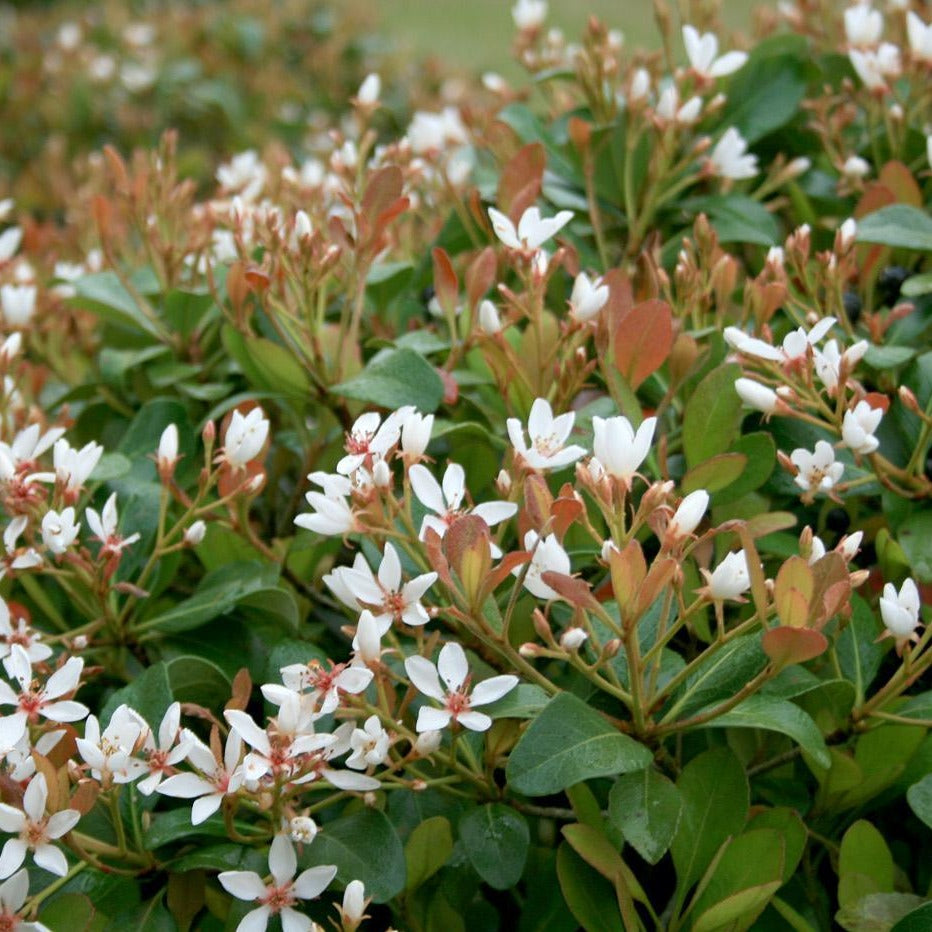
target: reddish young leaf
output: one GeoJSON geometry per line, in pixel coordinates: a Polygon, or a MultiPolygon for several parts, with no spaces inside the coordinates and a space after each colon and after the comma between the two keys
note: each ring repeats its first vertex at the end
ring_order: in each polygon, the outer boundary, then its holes
{"type": "Polygon", "coordinates": [[[575,606],[582,608],[592,608],[598,606],[589,586],[584,580],[552,571],[545,571],[541,576],[542,581],[551,587],[563,598],[575,606]]]}
{"type": "Polygon", "coordinates": [[[885,164],[881,169],[878,176],[878,181],[895,195],[897,202],[920,208],[924,205],[921,191],[912,173],[906,165],[900,161],[894,160],[885,164]]]}
{"type": "Polygon", "coordinates": [[[458,278],[448,254],[445,250],[436,246],[432,251],[434,288],[438,302],[445,313],[453,313],[457,304],[459,293],[459,285],[458,278]]]}
{"type": "Polygon", "coordinates": [[[525,209],[535,202],[540,193],[546,160],[545,150],[541,143],[529,143],[520,149],[508,162],[504,167],[501,174],[497,192],[497,208],[507,215],[516,223],[525,209]]]}
{"type": "Polygon", "coordinates": [[[762,641],[763,650],[775,665],[779,668],[794,664],[805,662],[821,655],[828,647],[828,640],[821,632],[809,629],[779,626],[770,629],[763,634],[762,641]]]}
{"type": "Polygon", "coordinates": [[[615,365],[626,378],[633,389],[637,388],[645,379],[660,367],[670,354],[674,339],[672,313],[669,305],[662,301],[654,299],[637,304],[621,321],[614,332],[615,365]]]}
{"type": "Polygon", "coordinates": [[[495,251],[492,247],[486,247],[471,262],[465,274],[465,284],[469,306],[474,309],[495,282],[497,267],[497,259],[495,251]]]}

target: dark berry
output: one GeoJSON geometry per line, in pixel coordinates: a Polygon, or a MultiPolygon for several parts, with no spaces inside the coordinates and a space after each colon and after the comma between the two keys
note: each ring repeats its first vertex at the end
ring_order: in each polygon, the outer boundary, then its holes
{"type": "Polygon", "coordinates": [[[830,510],[826,516],[826,527],[838,535],[846,533],[850,526],[850,517],[845,509],[840,507],[835,507],[830,510]]]}
{"type": "Polygon", "coordinates": [[[899,300],[901,288],[904,282],[911,274],[909,270],[902,266],[890,266],[883,269],[878,276],[877,283],[878,293],[884,305],[892,307],[899,300]]]}
{"type": "Polygon", "coordinates": [[[850,291],[843,292],[843,301],[844,309],[849,321],[853,324],[857,322],[860,316],[862,308],[862,304],[860,296],[856,292],[850,291]]]}

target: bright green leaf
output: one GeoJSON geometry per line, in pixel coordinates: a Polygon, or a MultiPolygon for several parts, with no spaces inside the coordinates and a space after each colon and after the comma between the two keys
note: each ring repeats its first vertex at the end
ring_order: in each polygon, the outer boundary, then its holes
{"type": "Polygon", "coordinates": [[[449,820],[440,815],[427,819],[413,829],[404,848],[407,873],[406,891],[410,892],[415,890],[440,869],[446,863],[453,851],[453,838],[449,820]]]}
{"type": "Polygon", "coordinates": [[[334,394],[379,405],[380,407],[396,409],[405,405],[413,405],[423,412],[433,412],[439,407],[444,395],[444,384],[436,371],[421,355],[410,349],[402,348],[382,351],[370,360],[362,371],[351,379],[333,386],[331,390],[334,394]]]}
{"type": "Polygon", "coordinates": [[[675,835],[683,807],[679,792],[674,784],[652,766],[640,771],[622,775],[613,786],[609,796],[609,818],[622,833],[626,841],[650,864],[656,864],[668,849],[675,835]]]}
{"type": "Polygon", "coordinates": [[[742,374],[738,364],[729,363],[718,367],[710,372],[698,385],[687,402],[683,418],[683,446],[688,466],[694,467],[717,454],[726,452],[735,438],[742,417],[741,400],[734,387],[735,380],[742,374]]]}

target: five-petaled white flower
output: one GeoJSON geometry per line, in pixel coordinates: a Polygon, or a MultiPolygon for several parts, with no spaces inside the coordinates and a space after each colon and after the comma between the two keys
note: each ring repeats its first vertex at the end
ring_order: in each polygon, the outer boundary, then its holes
{"type": "Polygon", "coordinates": [[[571,316],[581,322],[589,321],[597,316],[609,299],[609,287],[599,278],[592,280],[584,272],[580,272],[575,279],[571,295],[569,300],[571,316]]]}
{"type": "Polygon", "coordinates": [[[237,898],[246,901],[258,901],[259,906],[248,913],[237,926],[237,932],[261,932],[266,929],[269,919],[276,914],[280,916],[284,932],[310,932],[314,925],[310,918],[294,909],[299,900],[316,899],[332,882],[337,872],[337,866],[327,865],[309,868],[296,877],[297,861],[293,846],[287,836],[279,834],[272,841],[268,862],[273,881],[268,884],[254,871],[226,871],[218,874],[218,880],[225,890],[237,898]]]}
{"type": "Polygon", "coordinates": [[[336,471],[340,474],[349,476],[362,466],[372,467],[378,460],[386,458],[388,453],[399,441],[403,427],[409,418],[417,410],[412,406],[403,406],[386,417],[383,422],[378,412],[367,412],[357,418],[345,439],[346,454],[337,464],[336,471]]]}
{"type": "Polygon", "coordinates": [[[345,535],[356,527],[356,518],[349,500],[354,485],[346,476],[329,474],[318,471],[308,475],[308,479],[321,487],[324,491],[310,491],[306,493],[306,500],[315,511],[297,515],[293,521],[297,525],[325,536],[345,535]]]}
{"type": "Polygon", "coordinates": [[[847,40],[849,44],[859,46],[872,46],[880,39],[883,29],[883,16],[879,11],[872,9],[869,3],[859,2],[844,11],[844,26],[847,40]]]}
{"type": "Polygon", "coordinates": [[[878,449],[879,441],[874,434],[878,427],[883,416],[883,411],[879,408],[873,408],[867,401],[862,400],[852,409],[845,412],[842,428],[842,439],[846,446],[855,453],[865,455],[872,453],[878,449]]]}
{"type": "Polygon", "coordinates": [[[116,504],[117,493],[113,492],[108,498],[101,513],[91,508],[87,508],[85,514],[88,525],[102,545],[100,552],[101,556],[121,554],[122,550],[136,541],[140,538],[140,533],[134,533],[125,538],[117,533],[118,515],[116,504]]]}
{"type": "Polygon", "coordinates": [[[46,809],[48,790],[45,774],[39,772],[32,778],[23,796],[23,810],[0,802],[0,829],[12,833],[17,833],[19,837],[7,839],[0,856],[0,878],[9,877],[21,867],[28,851],[32,850],[36,865],[58,876],[65,876],[69,869],[64,853],[52,843],[72,830],[80,818],[80,812],[73,809],[65,809],[47,816],[46,809]]]}
{"type": "Polygon", "coordinates": [[[0,885],[0,929],[18,932],[51,932],[50,928],[39,922],[32,922],[21,919],[19,913],[27,898],[29,891],[29,878],[27,869],[23,869],[14,874],[0,885]]]}
{"type": "Polygon", "coordinates": [[[76,539],[80,530],[81,524],[75,521],[75,509],[69,505],[60,512],[50,510],[44,515],[41,525],[42,540],[45,545],[53,554],[58,555],[64,554],[76,539]]]}
{"type": "Polygon", "coordinates": [[[719,44],[717,36],[713,33],[699,34],[695,27],[688,25],[683,26],[682,33],[685,49],[692,69],[703,78],[714,78],[726,76],[740,69],[746,62],[748,57],[746,53],[734,50],[718,57],[719,44]]]}
{"type": "Polygon", "coordinates": [[[796,484],[805,491],[829,491],[839,482],[844,470],[844,463],[836,462],[833,447],[826,440],[820,440],[815,443],[814,453],[802,448],[795,449],[790,456],[791,462],[796,466],[798,473],[795,477],[796,484]]]}
{"type": "Polygon", "coordinates": [[[627,417],[618,416],[605,419],[593,416],[592,423],[594,436],[593,445],[593,454],[606,474],[629,485],[638,469],[649,453],[657,421],[655,417],[646,418],[638,428],[636,433],[627,417]]]}
{"type": "Polygon", "coordinates": [[[96,716],[89,716],[85,725],[84,737],[76,739],[79,753],[91,769],[92,776],[106,786],[112,783],[120,784],[129,783],[143,776],[147,771],[146,765],[140,760],[132,756],[141,735],[144,722],[140,716],[123,703],[114,711],[106,728],[101,733],[100,724],[96,716]]]}
{"type": "Polygon", "coordinates": [[[912,578],[906,578],[898,593],[893,583],[886,583],[881,597],[879,601],[882,620],[888,632],[901,644],[915,639],[920,620],[919,614],[921,605],[918,588],[912,578]]]}
{"type": "Polygon", "coordinates": [[[925,24],[921,18],[910,10],[907,14],[907,31],[910,48],[915,59],[928,63],[932,63],[932,24],[925,24]]]}
{"type": "Polygon", "coordinates": [[[571,570],[570,558],[553,533],[541,538],[534,529],[527,531],[524,537],[525,550],[532,554],[529,564],[516,566],[512,571],[512,575],[519,576],[524,573],[524,587],[537,597],[548,600],[557,598],[559,594],[541,578],[545,572],[553,572],[563,575],[569,575],[571,570]]]}
{"type": "Polygon", "coordinates": [[[750,576],[745,551],[741,550],[728,553],[719,565],[711,573],[703,568],[702,572],[707,584],[708,593],[713,600],[739,600],[742,595],[750,586],[750,576]]]}
{"type": "Polygon", "coordinates": [[[188,747],[187,740],[183,738],[180,723],[181,706],[179,702],[173,702],[166,711],[162,719],[156,736],[140,716],[142,743],[142,749],[149,774],[137,784],[137,789],[144,795],[151,795],[166,776],[174,773],[176,765],[187,757],[188,747]]]}
{"type": "Polygon", "coordinates": [[[477,684],[469,693],[469,668],[464,649],[456,642],[449,642],[441,649],[436,667],[429,659],[419,656],[410,656],[405,661],[405,669],[413,685],[424,695],[441,703],[444,707],[440,709],[425,705],[420,708],[415,729],[418,733],[443,729],[453,721],[472,731],[482,732],[491,728],[492,720],[487,714],[474,711],[474,707],[489,704],[501,698],[520,682],[516,676],[507,674],[493,677],[477,684]],[[441,686],[440,679],[446,684],[446,690],[441,686]]]}
{"type": "Polygon", "coordinates": [[[390,738],[375,714],[366,719],[362,728],[355,728],[350,737],[350,745],[353,753],[346,759],[346,766],[353,769],[364,770],[371,766],[382,764],[386,759],[390,744],[390,738]]]}
{"type": "Polygon", "coordinates": [[[531,206],[524,211],[516,228],[509,217],[494,208],[489,208],[488,212],[496,235],[503,244],[512,249],[525,252],[536,252],[543,243],[550,239],[574,217],[573,211],[566,210],[560,211],[554,217],[542,218],[539,207],[531,206]]]}
{"type": "Polygon", "coordinates": [[[79,450],[71,447],[65,439],[61,438],[56,441],[53,448],[53,460],[57,481],[63,485],[67,493],[76,496],[97,465],[104,451],[102,446],[91,441],[79,450]]]}
{"type": "Polygon", "coordinates": [[[242,470],[259,454],[266,441],[269,431],[269,423],[261,407],[255,407],[245,416],[238,410],[234,410],[224,437],[223,459],[235,470],[242,470]]]}
{"type": "Polygon", "coordinates": [[[567,412],[555,417],[549,402],[543,398],[537,398],[532,405],[528,420],[527,431],[530,443],[526,440],[523,426],[519,418],[509,418],[506,423],[509,437],[516,452],[531,469],[539,471],[562,468],[574,462],[587,452],[583,447],[576,445],[566,445],[575,420],[575,412],[567,412]]]}
{"type": "Polygon", "coordinates": [[[757,156],[752,153],[747,153],[747,142],[736,127],[731,126],[727,129],[714,147],[709,158],[709,164],[714,175],[727,179],[738,180],[753,178],[758,174],[758,165],[757,156]]]}

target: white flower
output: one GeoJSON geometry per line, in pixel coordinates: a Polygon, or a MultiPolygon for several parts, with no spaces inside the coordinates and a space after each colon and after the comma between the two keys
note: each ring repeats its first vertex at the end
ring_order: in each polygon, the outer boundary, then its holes
{"type": "Polygon", "coordinates": [[[879,408],[872,408],[867,401],[862,400],[858,402],[854,409],[845,412],[842,429],[842,439],[846,446],[855,453],[865,455],[872,453],[879,447],[879,442],[874,435],[883,416],[883,411],[879,408]]]}
{"type": "Polygon", "coordinates": [[[132,756],[142,732],[141,718],[124,704],[115,709],[106,728],[102,733],[97,717],[92,715],[87,718],[84,737],[76,739],[79,753],[91,769],[92,776],[106,785],[110,783],[122,784],[131,782],[143,776],[147,770],[145,763],[132,756]]]}
{"type": "Polygon", "coordinates": [[[592,281],[585,273],[580,272],[575,279],[570,299],[570,314],[579,321],[587,321],[596,317],[607,302],[609,297],[609,289],[599,277],[592,281]]]}
{"type": "Polygon", "coordinates": [[[644,420],[635,432],[629,420],[622,415],[605,419],[593,416],[592,423],[594,436],[593,445],[594,456],[605,473],[628,484],[649,453],[656,426],[656,418],[652,417],[644,420]]]}
{"type": "Polygon", "coordinates": [[[49,928],[42,923],[25,921],[20,918],[19,913],[27,898],[29,891],[29,878],[27,869],[23,869],[13,875],[0,885],[0,928],[7,929],[17,932],[52,932],[49,928]]]}
{"type": "Polygon", "coordinates": [[[216,179],[226,192],[236,192],[244,201],[254,201],[261,192],[265,184],[267,176],[267,171],[255,150],[248,150],[234,156],[230,162],[220,165],[216,173],[216,179]]]}
{"type": "Polygon", "coordinates": [[[578,650],[588,638],[588,634],[583,628],[577,627],[570,627],[560,637],[560,645],[564,650],[571,651],[578,650]]]}
{"type": "Polygon", "coordinates": [[[516,27],[520,30],[529,30],[539,28],[546,18],[548,7],[546,0],[518,0],[511,10],[512,17],[516,27]]]}
{"type": "Polygon", "coordinates": [[[306,494],[307,503],[316,510],[312,513],[299,514],[293,521],[296,525],[326,536],[334,536],[347,534],[356,527],[356,519],[348,499],[353,489],[351,481],[344,476],[316,472],[309,474],[308,479],[324,488],[322,492],[311,491],[306,494]]]}
{"type": "Polygon", "coordinates": [[[376,105],[379,101],[381,90],[381,81],[380,76],[376,73],[369,73],[361,84],[356,97],[358,103],[364,106],[369,107],[376,105]]]}
{"type": "Polygon", "coordinates": [[[363,728],[354,728],[350,738],[352,753],[346,760],[346,766],[355,769],[361,770],[384,763],[387,757],[390,744],[390,738],[375,714],[366,719],[363,728]]]}
{"type": "Polygon", "coordinates": [[[67,507],[59,513],[51,510],[42,518],[41,531],[44,545],[55,555],[61,555],[70,547],[77,537],[80,529],[80,522],[75,523],[75,511],[73,507],[67,507]]]}
{"type": "Polygon", "coordinates": [[[273,880],[267,885],[257,873],[248,871],[226,871],[218,874],[218,880],[227,892],[241,900],[258,901],[260,905],[245,916],[237,927],[237,932],[261,932],[266,929],[270,917],[280,915],[284,932],[311,932],[314,925],[308,917],[292,908],[301,900],[316,899],[336,877],[337,867],[332,865],[309,868],[296,877],[297,861],[291,841],[284,835],[276,835],[271,845],[268,862],[273,880]]]}
{"type": "Polygon", "coordinates": [[[789,458],[799,471],[794,480],[798,486],[805,491],[827,491],[834,487],[840,479],[844,470],[844,464],[835,461],[835,455],[831,444],[824,440],[818,440],[813,453],[802,448],[794,449],[789,458]]]}
{"type": "Polygon", "coordinates": [[[379,661],[382,655],[381,640],[382,633],[380,625],[370,611],[364,609],[360,614],[357,624],[356,632],[352,643],[354,654],[353,665],[375,663],[379,661]]]}
{"type": "Polygon", "coordinates": [[[747,153],[747,143],[736,127],[729,127],[716,144],[711,153],[709,160],[713,173],[720,177],[736,180],[746,179],[754,177],[758,174],[758,164],[756,155],[747,153]]]}
{"type": "Polygon", "coordinates": [[[575,420],[575,413],[571,411],[555,417],[547,399],[539,398],[534,401],[529,415],[527,431],[530,439],[530,446],[526,441],[522,424],[518,418],[509,418],[506,423],[508,434],[516,453],[524,460],[531,469],[539,471],[562,468],[574,462],[586,453],[585,449],[576,445],[565,446],[575,420]]]}
{"type": "Polygon", "coordinates": [[[423,415],[414,410],[409,413],[405,419],[401,431],[401,448],[405,458],[408,462],[420,460],[424,455],[431,438],[434,421],[434,414],[423,415]]]}
{"type": "Polygon", "coordinates": [[[530,563],[526,565],[515,567],[512,571],[512,575],[519,576],[524,571],[524,587],[534,595],[539,598],[548,600],[558,598],[559,594],[541,578],[544,572],[553,572],[569,576],[571,569],[570,558],[553,533],[541,539],[535,530],[531,529],[526,532],[524,539],[525,550],[532,553],[530,563]]]}
{"type": "Polygon", "coordinates": [[[261,407],[255,407],[245,416],[238,410],[234,410],[224,438],[224,460],[235,470],[241,470],[259,454],[267,439],[269,430],[269,422],[265,417],[261,407]]]}
{"type": "Polygon", "coordinates": [[[22,238],[22,229],[15,225],[0,233],[0,264],[8,261],[15,255],[20,245],[22,238]]]}
{"type": "Polygon", "coordinates": [[[52,843],[72,830],[81,818],[78,810],[66,809],[47,816],[45,811],[48,795],[48,789],[45,775],[40,772],[32,778],[24,794],[22,811],[10,805],[0,803],[0,827],[5,832],[18,833],[19,837],[8,839],[0,855],[0,877],[7,878],[19,869],[25,860],[27,851],[32,850],[36,865],[58,876],[65,876],[68,872],[68,864],[64,853],[52,843]]]}
{"type": "Polygon", "coordinates": [[[28,518],[22,515],[13,519],[4,531],[3,538],[6,554],[0,567],[0,578],[2,578],[8,570],[18,570],[32,568],[42,564],[42,558],[33,547],[20,548],[17,544],[18,539],[28,525],[28,518]]]}
{"type": "Polygon", "coordinates": [[[174,701],[166,711],[160,724],[156,744],[156,738],[146,724],[142,731],[144,736],[143,749],[145,756],[145,764],[150,774],[137,784],[137,788],[142,794],[147,796],[157,789],[164,778],[174,772],[175,766],[187,757],[188,744],[180,728],[180,703],[174,701]]]}
{"type": "Polygon", "coordinates": [[[399,442],[403,426],[417,410],[412,406],[404,406],[389,415],[383,422],[379,414],[375,412],[369,412],[362,415],[357,419],[345,439],[346,455],[338,462],[336,470],[339,474],[349,476],[362,466],[370,465],[375,461],[386,458],[390,450],[399,442]]]}
{"type": "Polygon", "coordinates": [[[48,659],[52,654],[52,650],[48,645],[41,643],[41,635],[29,626],[24,617],[17,617],[14,625],[9,607],[4,599],[0,596],[0,658],[7,657],[11,652],[14,645],[20,646],[25,652],[29,660],[33,663],[48,659]]]}
{"type": "Polygon", "coordinates": [[[883,15],[878,11],[872,9],[869,3],[860,2],[844,11],[844,24],[847,41],[852,45],[871,46],[878,42],[883,30],[883,15]]]}
{"type": "Polygon", "coordinates": [[[903,583],[898,594],[893,582],[885,584],[882,596],[879,601],[882,620],[886,628],[897,639],[907,639],[913,635],[919,625],[920,598],[917,586],[912,578],[907,578],[903,583]]]}
{"type": "Polygon", "coordinates": [[[882,43],[877,50],[870,50],[850,49],[849,56],[852,66],[864,84],[868,89],[882,91],[887,89],[887,77],[897,77],[901,72],[900,52],[899,48],[891,43],[882,43]]]}
{"type": "Polygon", "coordinates": [[[550,239],[574,217],[573,211],[566,210],[560,211],[554,217],[542,218],[539,207],[533,206],[527,208],[522,215],[516,229],[509,217],[494,208],[489,208],[488,212],[495,234],[504,245],[515,250],[532,252],[538,250],[543,243],[550,239]]]}
{"type": "Polygon", "coordinates": [[[160,473],[170,475],[179,459],[179,436],[177,426],[173,423],[167,426],[161,434],[156,456],[157,465],[160,473]]]}
{"type": "Polygon", "coordinates": [[[31,320],[35,312],[37,291],[36,287],[31,285],[20,285],[6,284],[0,287],[0,305],[5,323],[12,327],[21,327],[27,325],[31,320]]]}
{"type": "Polygon", "coordinates": [[[225,795],[235,795],[244,782],[243,770],[239,765],[243,742],[236,730],[232,728],[226,740],[222,762],[216,759],[210,749],[192,733],[184,730],[182,739],[187,745],[187,760],[198,769],[200,773],[179,773],[163,781],[157,788],[158,793],[177,798],[194,799],[191,818],[193,826],[200,824],[219,810],[225,795]]]}
{"type": "MultiPolygon", "coordinates": [[[[517,504],[512,502],[496,501],[482,503],[472,508],[462,507],[466,493],[465,482],[465,472],[462,466],[456,463],[450,463],[445,471],[441,485],[426,467],[421,464],[413,465],[409,472],[412,490],[421,503],[434,514],[425,515],[420,529],[419,538],[424,541],[428,529],[433,529],[440,537],[444,536],[449,525],[461,515],[472,514],[483,519],[490,528],[512,517],[518,510],[517,504]]],[[[501,555],[501,551],[493,544],[492,553],[496,558],[501,555]]]]}
{"type": "Polygon", "coordinates": [[[776,409],[779,399],[776,393],[768,387],[751,379],[740,378],[735,381],[735,388],[744,403],[750,407],[767,414],[773,414],[776,409]]]}
{"type": "Polygon", "coordinates": [[[926,25],[916,13],[910,10],[907,14],[907,30],[910,47],[913,55],[917,60],[932,63],[932,24],[926,25]]]}
{"type": "Polygon", "coordinates": [[[679,91],[674,84],[669,84],[661,91],[656,108],[656,113],[658,117],[667,122],[688,126],[695,122],[701,114],[702,100],[699,96],[693,96],[680,106],[679,91]]]}
{"type": "Polygon", "coordinates": [[[288,833],[292,841],[304,844],[311,844],[318,833],[318,827],[314,819],[308,816],[295,816],[288,821],[288,833]]]}
{"type": "Polygon", "coordinates": [[[86,508],[85,516],[89,527],[103,546],[100,551],[101,555],[110,554],[114,555],[121,553],[123,549],[136,541],[140,538],[140,533],[135,533],[125,538],[117,533],[118,517],[116,503],[117,493],[112,493],[107,500],[100,515],[92,508],[86,508]]]}
{"type": "Polygon", "coordinates": [[[861,179],[869,174],[871,167],[869,162],[857,155],[853,154],[847,158],[842,167],[842,171],[845,176],[850,179],[861,179]]]}
{"type": "Polygon", "coordinates": [[[719,58],[718,53],[719,45],[717,36],[711,32],[700,35],[693,25],[685,25],[682,30],[684,45],[691,66],[701,77],[714,78],[726,76],[740,69],[747,60],[747,53],[732,50],[719,58]]]}
{"type": "Polygon", "coordinates": [[[705,514],[710,498],[708,492],[700,489],[688,494],[682,501],[668,524],[666,534],[669,539],[675,541],[686,537],[693,533],[705,514]]]}
{"type": "Polygon", "coordinates": [[[827,342],[823,350],[814,350],[814,360],[816,373],[826,389],[832,395],[836,392],[841,374],[842,365],[846,374],[850,375],[856,365],[867,351],[869,344],[864,340],[859,341],[841,353],[837,342],[833,339],[827,342]]]}
{"type": "Polygon", "coordinates": [[[55,441],[53,451],[53,461],[57,481],[64,485],[66,492],[76,496],[96,467],[104,451],[103,446],[91,441],[79,450],[71,447],[66,439],[62,438],[55,441]]]}
{"type": "Polygon", "coordinates": [[[415,113],[406,133],[407,138],[414,153],[419,154],[429,153],[444,149],[448,145],[460,145],[468,141],[468,133],[456,107],[448,107],[438,114],[420,111],[415,113]]]}
{"type": "Polygon", "coordinates": [[[203,520],[199,519],[189,526],[185,531],[183,536],[183,540],[186,545],[191,547],[195,547],[203,541],[206,535],[206,524],[203,520]]]}
{"type": "Polygon", "coordinates": [[[639,67],[633,72],[629,88],[628,97],[629,103],[635,103],[644,100],[650,92],[651,84],[651,78],[649,73],[644,67],[639,67]]]}
{"type": "Polygon", "coordinates": [[[492,703],[511,691],[520,681],[513,675],[495,676],[476,685],[470,694],[468,690],[469,666],[463,649],[457,642],[449,642],[441,649],[436,666],[423,656],[410,656],[405,661],[405,669],[412,684],[423,694],[443,704],[442,710],[426,705],[419,710],[416,726],[416,732],[436,731],[446,727],[453,721],[472,731],[482,732],[491,727],[492,719],[483,713],[474,711],[474,707],[492,703]],[[440,683],[441,677],[446,686],[445,690],[440,683]]]}
{"type": "Polygon", "coordinates": [[[750,575],[744,550],[728,553],[713,572],[703,571],[711,598],[717,600],[737,600],[750,586],[750,575]]]}
{"type": "Polygon", "coordinates": [[[365,909],[368,901],[365,896],[365,888],[363,882],[359,880],[352,880],[346,887],[340,911],[345,926],[354,928],[365,918],[365,909]]]}

